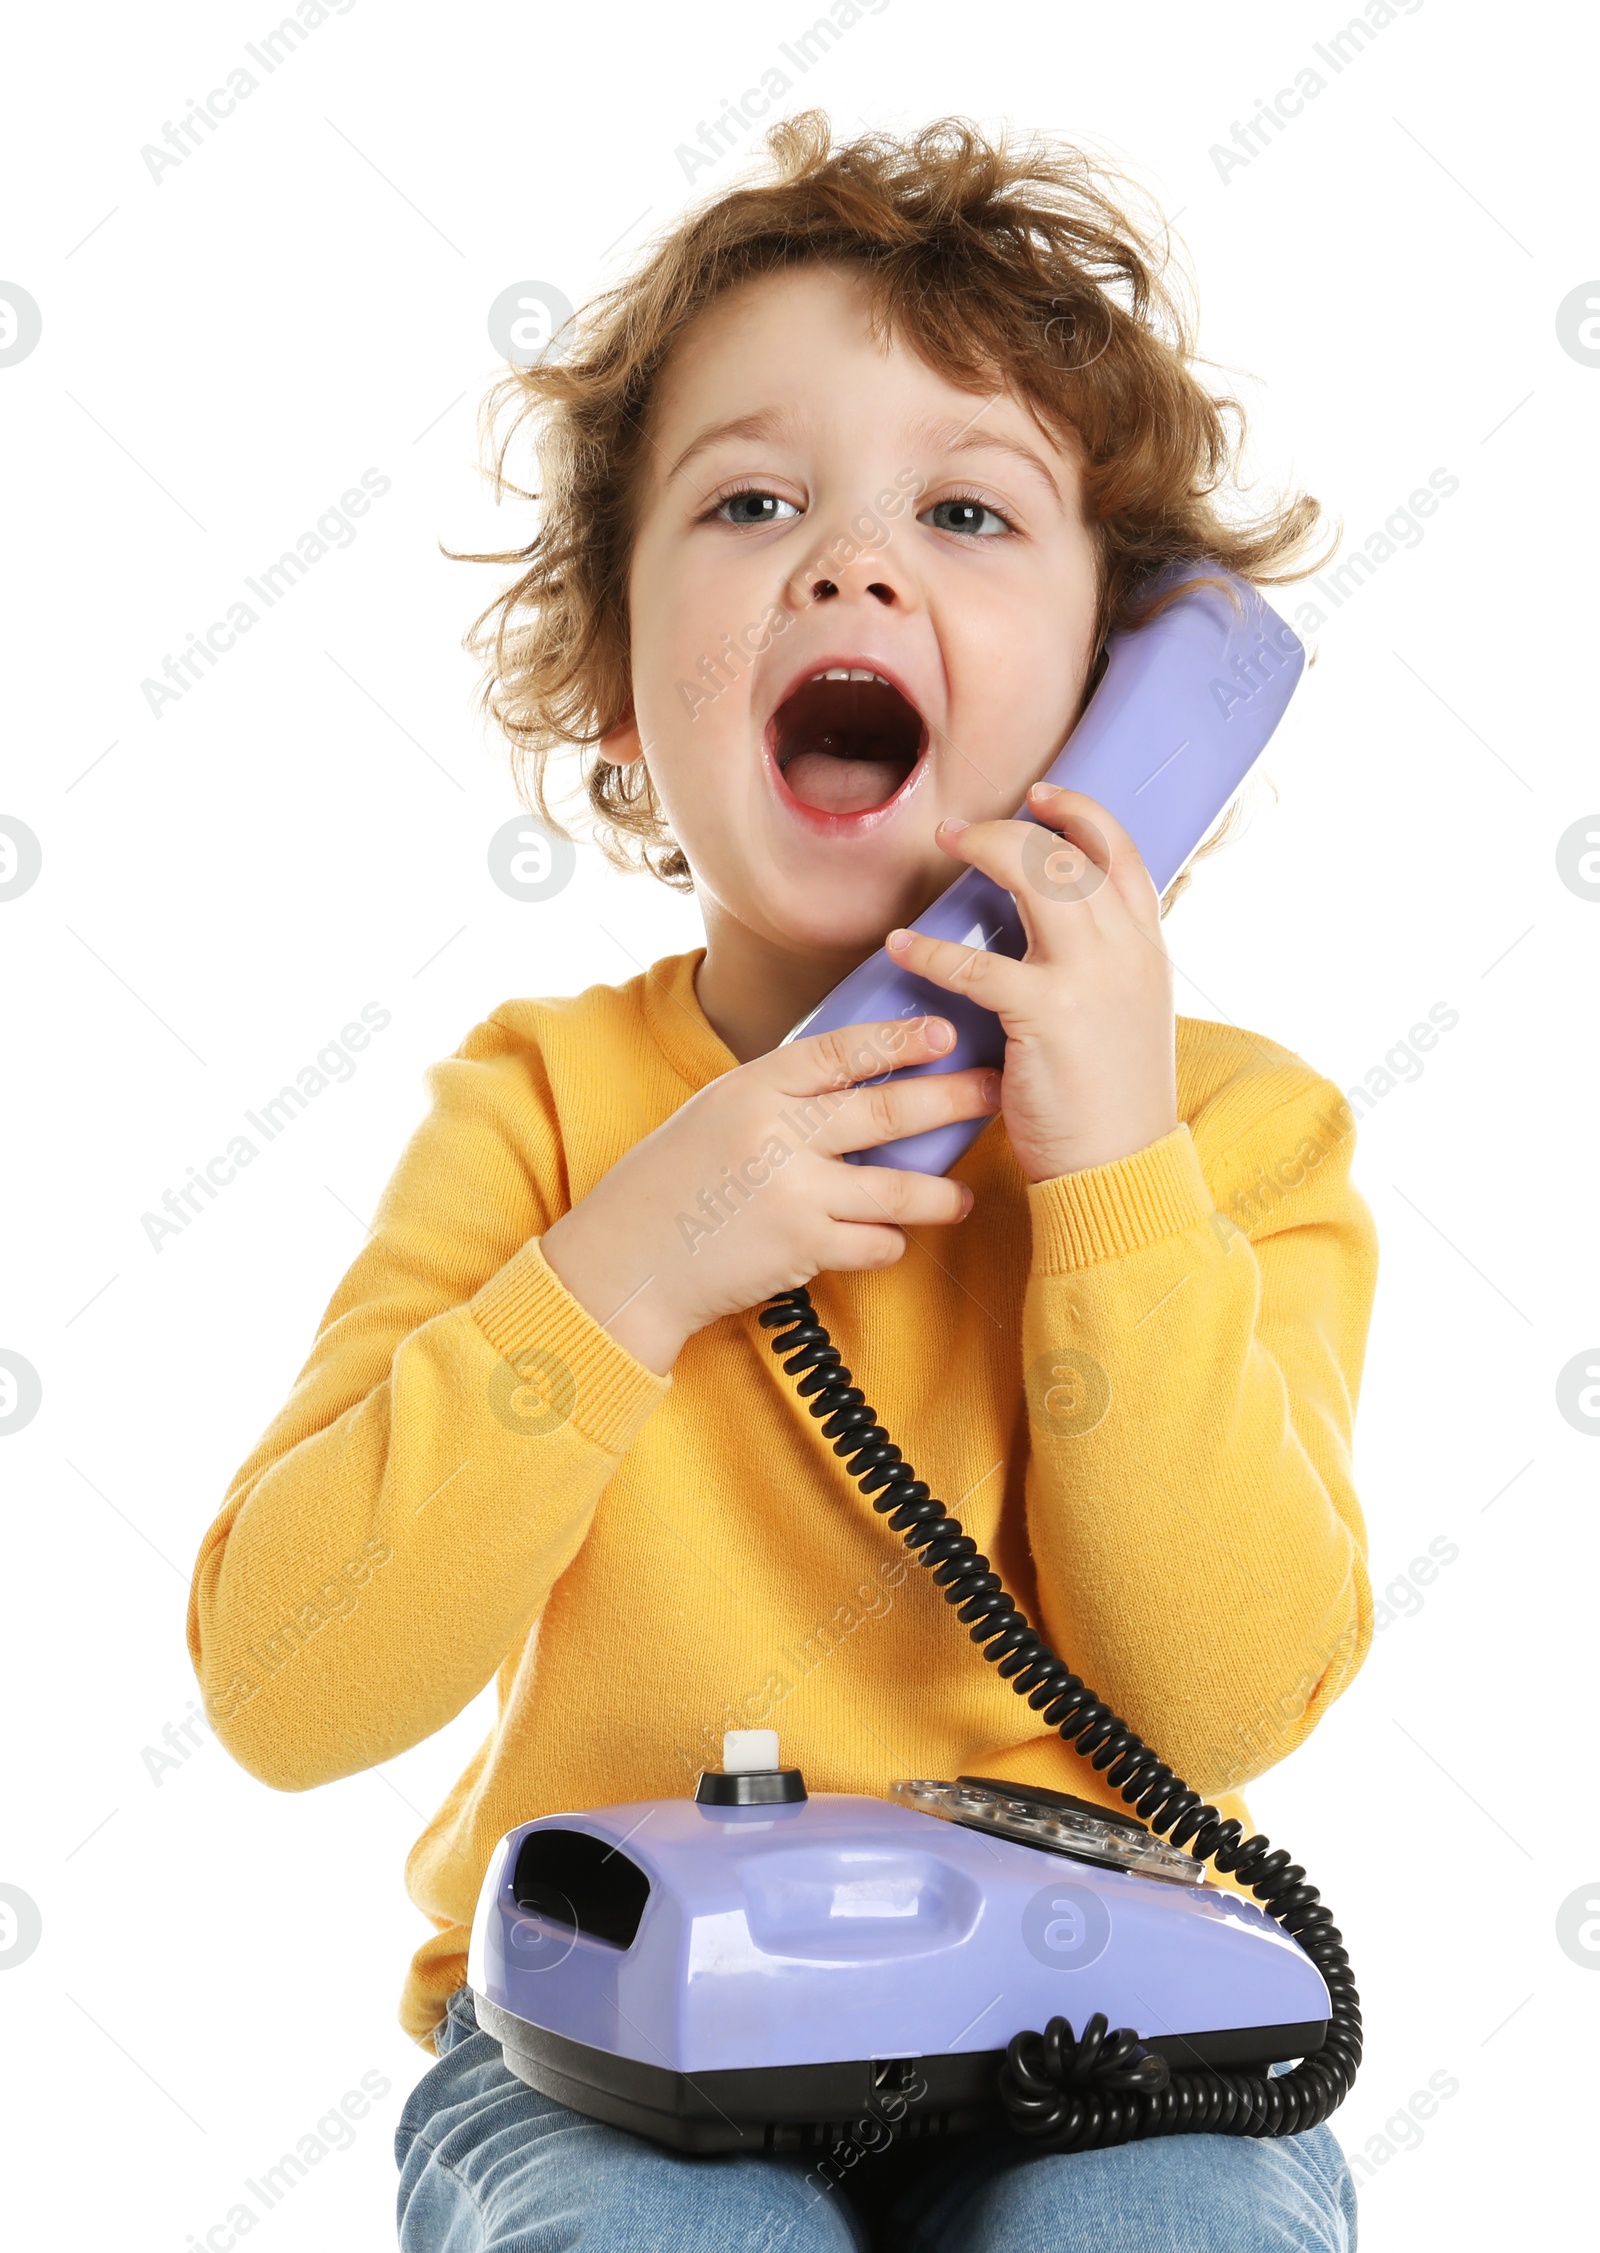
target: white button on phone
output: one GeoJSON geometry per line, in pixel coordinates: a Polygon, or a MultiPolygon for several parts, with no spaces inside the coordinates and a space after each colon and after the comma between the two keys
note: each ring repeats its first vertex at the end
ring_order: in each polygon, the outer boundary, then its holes
{"type": "Polygon", "coordinates": [[[727,1730],[723,1737],[723,1771],[728,1774],[776,1770],[779,1766],[779,1748],[778,1731],[771,1729],[727,1730]]]}

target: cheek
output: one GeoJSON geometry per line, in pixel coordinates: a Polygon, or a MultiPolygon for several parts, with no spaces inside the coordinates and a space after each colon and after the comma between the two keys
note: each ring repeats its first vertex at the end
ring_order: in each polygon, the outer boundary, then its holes
{"type": "MultiPolygon", "coordinates": [[[[981,775],[966,769],[967,779],[985,799],[993,801],[989,783],[1016,800],[1058,752],[1080,712],[1094,645],[1097,593],[1092,575],[1064,556],[1043,572],[994,573],[988,586],[945,604],[941,635],[950,682],[952,735],[981,767],[981,775]]],[[[992,816],[992,803],[983,804],[981,816],[992,816]]]]}
{"type": "Polygon", "coordinates": [[[678,681],[692,678],[709,652],[708,635],[711,623],[711,608],[700,591],[682,585],[642,582],[636,578],[630,593],[630,642],[636,692],[648,692],[659,703],[678,681]]]}
{"type": "Polygon", "coordinates": [[[704,735],[708,718],[746,700],[745,683],[765,632],[761,624],[771,596],[762,579],[736,566],[742,559],[703,553],[657,561],[647,546],[638,557],[630,582],[630,634],[635,704],[648,742],[691,725],[695,740],[704,735]]]}
{"type": "Polygon", "coordinates": [[[681,630],[662,632],[651,646],[634,650],[635,695],[645,745],[678,761],[712,753],[716,747],[747,738],[751,659],[735,660],[720,624],[708,632],[705,621],[691,618],[681,622],[681,630]]]}
{"type": "Polygon", "coordinates": [[[631,629],[632,674],[636,716],[654,789],[670,828],[695,863],[713,880],[723,864],[727,833],[739,831],[747,792],[758,782],[749,753],[749,665],[729,662],[727,635],[736,640],[746,617],[732,614],[702,586],[678,586],[635,608],[631,629]]]}

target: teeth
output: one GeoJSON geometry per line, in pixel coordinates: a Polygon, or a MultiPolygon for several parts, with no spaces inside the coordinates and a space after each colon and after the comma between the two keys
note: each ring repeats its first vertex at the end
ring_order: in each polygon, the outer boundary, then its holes
{"type": "Polygon", "coordinates": [[[814,680],[875,682],[881,685],[891,685],[872,670],[837,667],[810,676],[814,680]]]}

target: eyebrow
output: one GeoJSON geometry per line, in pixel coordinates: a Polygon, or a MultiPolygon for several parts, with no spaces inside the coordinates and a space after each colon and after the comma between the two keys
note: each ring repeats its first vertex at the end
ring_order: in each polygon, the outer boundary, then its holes
{"type": "Polygon", "coordinates": [[[776,410],[766,409],[711,425],[698,433],[667,470],[668,480],[676,478],[697,455],[729,439],[744,438],[759,439],[775,436],[787,419],[776,410]]]}
{"type": "MultiPolygon", "coordinates": [[[[950,422],[922,427],[915,435],[946,455],[993,450],[1010,455],[1043,478],[1059,503],[1063,498],[1060,486],[1042,455],[1021,440],[975,429],[984,407],[962,424],[950,422]]],[[[668,482],[682,474],[693,458],[723,442],[735,439],[767,439],[779,434],[787,427],[788,417],[776,409],[763,409],[710,425],[695,435],[667,470],[668,482]]]]}
{"type": "Polygon", "coordinates": [[[1020,440],[976,429],[977,416],[960,425],[944,425],[928,430],[925,435],[937,450],[948,455],[988,450],[1006,453],[1035,471],[1043,478],[1059,502],[1063,497],[1061,489],[1047,462],[1037,451],[1020,440]]]}

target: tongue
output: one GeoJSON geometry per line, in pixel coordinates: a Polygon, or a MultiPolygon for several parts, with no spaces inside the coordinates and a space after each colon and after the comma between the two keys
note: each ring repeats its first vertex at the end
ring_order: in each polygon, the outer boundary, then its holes
{"type": "Polygon", "coordinates": [[[856,814],[881,804],[894,794],[905,774],[904,762],[888,759],[847,759],[823,752],[799,751],[783,769],[784,784],[797,799],[814,809],[835,814],[856,814]]]}

